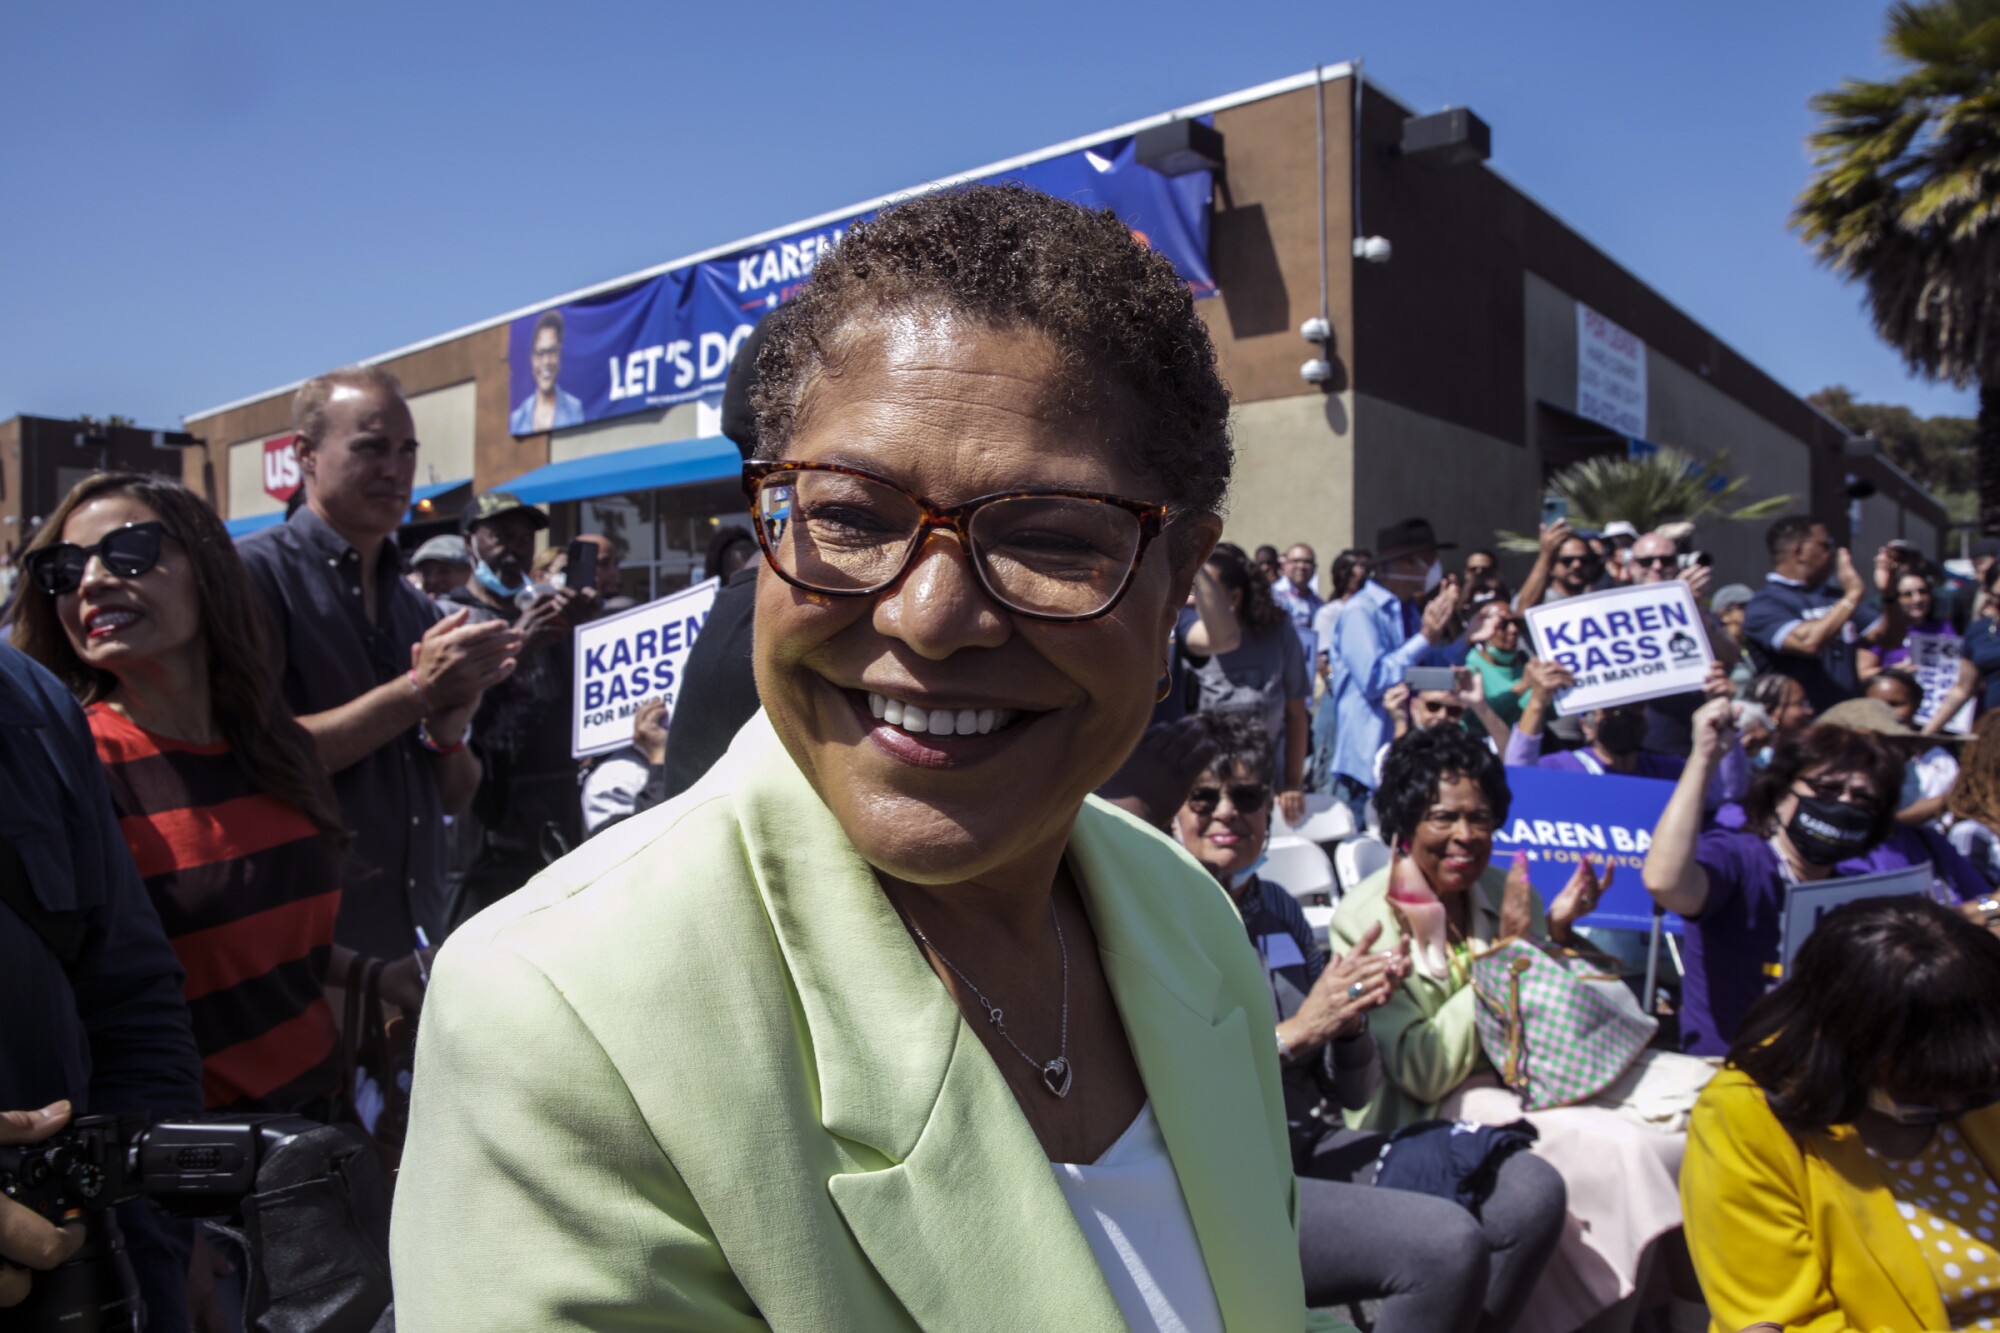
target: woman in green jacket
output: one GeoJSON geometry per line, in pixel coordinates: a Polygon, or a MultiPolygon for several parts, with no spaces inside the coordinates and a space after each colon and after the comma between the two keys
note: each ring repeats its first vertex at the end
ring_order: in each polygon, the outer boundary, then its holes
{"type": "Polygon", "coordinates": [[[1375,803],[1393,860],[1343,898],[1330,927],[1330,942],[1344,951],[1377,926],[1383,948],[1410,939],[1412,970],[1402,987],[1369,1017],[1385,1076],[1373,1102],[1348,1118],[1355,1127],[1389,1131],[1427,1118],[1468,1119],[1495,1125],[1526,1119],[1539,1131],[1535,1152],[1564,1176],[1571,1222],[1517,1326],[1543,1333],[1568,1333],[1637,1291],[1648,1245],[1680,1223],[1676,1176],[1683,1139],[1644,1126],[1603,1107],[1582,1105],[1524,1114],[1518,1096],[1501,1086],[1480,1046],[1469,970],[1471,959],[1495,941],[1522,935],[1566,944],[1606,885],[1585,858],[1545,913],[1519,856],[1506,874],[1491,866],[1493,835],[1507,818],[1510,796],[1501,759],[1470,735],[1449,727],[1412,733],[1389,749],[1375,803]]]}
{"type": "Polygon", "coordinates": [[[1295,1192],[1265,977],[1225,894],[1178,846],[1090,794],[1120,766],[1146,728],[1178,611],[1217,536],[1230,465],[1226,392],[1186,284],[1115,217],[1017,188],[969,187],[910,200],[851,230],[777,320],[757,359],[758,454],[743,479],[765,564],[757,587],[753,661],[761,705],[722,761],[685,794],[594,839],[458,931],[440,954],[426,1006],[392,1240],[399,1327],[428,1330],[1307,1329],[1309,1321],[1298,1257],[1295,1192]]]}

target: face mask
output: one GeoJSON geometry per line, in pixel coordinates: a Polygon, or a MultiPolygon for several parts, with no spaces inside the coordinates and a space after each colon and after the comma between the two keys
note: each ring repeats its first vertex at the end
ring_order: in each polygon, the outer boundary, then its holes
{"type": "Polygon", "coordinates": [[[1440,562],[1434,558],[1424,574],[1423,592],[1427,593],[1440,586],[1443,576],[1443,568],[1440,562]]]}
{"type": "Polygon", "coordinates": [[[1258,857],[1246,867],[1230,876],[1229,887],[1232,892],[1241,890],[1257,872],[1267,859],[1267,853],[1260,853],[1258,857]]]}
{"type": "Polygon", "coordinates": [[[521,589],[506,585],[484,560],[480,559],[476,561],[472,574],[482,585],[497,596],[504,598],[513,598],[521,589]]]}
{"type": "Polygon", "coordinates": [[[1602,718],[1597,727],[1597,742],[1608,753],[1621,756],[1637,753],[1641,749],[1646,731],[1646,718],[1641,713],[1616,713],[1602,718]]]}
{"type": "Polygon", "coordinates": [[[1788,838],[1806,861],[1816,866],[1828,866],[1867,853],[1878,840],[1874,835],[1875,816],[1869,811],[1829,798],[1806,796],[1798,798],[1798,806],[1785,828],[1788,838]]]}

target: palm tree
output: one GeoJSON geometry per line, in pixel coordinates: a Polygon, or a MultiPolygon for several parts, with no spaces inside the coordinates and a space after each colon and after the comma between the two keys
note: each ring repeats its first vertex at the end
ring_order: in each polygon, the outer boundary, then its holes
{"type": "Polygon", "coordinates": [[[1811,99],[1822,125],[1809,139],[1817,174],[1796,202],[1791,221],[1823,262],[1846,278],[1863,283],[1874,326],[1916,372],[1963,387],[1978,385],[1977,473],[1982,530],[2000,536],[2000,269],[2000,0],[1903,0],[1889,8],[1886,49],[1906,70],[1890,81],[1851,80],[1811,99]]]}
{"type": "MultiPolygon", "coordinates": [[[[1567,501],[1570,523],[1577,528],[1598,529],[1615,520],[1630,521],[1641,534],[1678,522],[1691,528],[1708,520],[1747,521],[1768,518],[1792,506],[1795,496],[1780,495],[1729,508],[1748,478],[1727,478],[1728,451],[1719,451],[1711,460],[1700,460],[1672,448],[1660,447],[1640,456],[1598,456],[1571,465],[1551,476],[1546,489],[1567,501]]],[[[1500,533],[1502,548],[1530,553],[1538,549],[1536,538],[1505,531],[1500,533]]]]}

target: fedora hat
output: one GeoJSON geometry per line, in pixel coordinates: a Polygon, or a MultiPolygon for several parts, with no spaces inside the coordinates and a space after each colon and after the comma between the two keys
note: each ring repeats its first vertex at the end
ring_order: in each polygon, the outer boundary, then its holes
{"type": "Polygon", "coordinates": [[[1438,541],[1434,530],[1428,520],[1420,518],[1410,518],[1378,530],[1375,547],[1374,563],[1379,565],[1421,550],[1455,550],[1455,544],[1438,541]]]}

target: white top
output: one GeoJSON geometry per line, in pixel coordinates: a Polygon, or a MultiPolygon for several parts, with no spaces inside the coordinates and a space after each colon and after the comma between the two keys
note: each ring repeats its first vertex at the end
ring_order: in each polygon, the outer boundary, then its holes
{"type": "Polygon", "coordinates": [[[1149,1101],[1116,1142],[1092,1165],[1051,1163],[1059,1184],[1128,1324],[1137,1333],[1223,1333],[1223,1320],[1189,1213],[1149,1101]]]}

